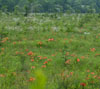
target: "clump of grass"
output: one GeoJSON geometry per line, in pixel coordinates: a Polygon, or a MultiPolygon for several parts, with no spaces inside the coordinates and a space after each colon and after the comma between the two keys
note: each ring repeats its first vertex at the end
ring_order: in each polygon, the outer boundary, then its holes
{"type": "Polygon", "coordinates": [[[36,78],[35,82],[31,82],[30,85],[30,89],[45,89],[46,83],[46,77],[42,70],[36,70],[34,74],[35,74],[35,80],[36,78]]]}

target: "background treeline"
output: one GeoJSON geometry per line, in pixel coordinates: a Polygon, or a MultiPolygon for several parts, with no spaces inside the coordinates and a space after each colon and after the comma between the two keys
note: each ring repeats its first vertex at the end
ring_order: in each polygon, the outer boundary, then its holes
{"type": "Polygon", "coordinates": [[[12,11],[18,12],[16,11],[23,12],[28,12],[26,13],[30,12],[34,12],[32,13],[37,12],[41,12],[39,13],[44,12],[63,12],[78,13],[99,13],[100,11],[100,0],[0,0],[0,10],[4,12],[14,12],[12,11]]]}

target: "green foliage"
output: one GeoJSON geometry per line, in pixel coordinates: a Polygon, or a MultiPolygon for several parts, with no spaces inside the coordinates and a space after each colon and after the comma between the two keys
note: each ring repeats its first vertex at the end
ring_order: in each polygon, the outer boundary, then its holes
{"type": "Polygon", "coordinates": [[[91,13],[100,12],[100,4],[99,6],[100,0],[87,0],[89,1],[85,0],[0,0],[0,7],[3,12],[12,12],[14,11],[16,6],[17,6],[22,10],[19,12],[23,12],[25,11],[24,8],[25,10],[24,6],[29,6],[29,10],[30,14],[32,12],[65,12],[63,13],[67,12],[70,13],[68,12],[76,13],[74,12],[79,13],[91,13]]]}
{"type": "Polygon", "coordinates": [[[30,89],[45,89],[46,85],[46,80],[47,82],[46,77],[46,75],[44,74],[42,70],[36,70],[34,74],[35,78],[36,78],[35,82],[30,83],[30,89]]]}

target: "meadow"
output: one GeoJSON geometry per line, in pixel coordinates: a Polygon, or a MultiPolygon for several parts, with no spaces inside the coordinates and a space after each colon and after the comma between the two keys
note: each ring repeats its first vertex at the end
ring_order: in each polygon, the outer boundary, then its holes
{"type": "Polygon", "coordinates": [[[57,14],[49,13],[51,14],[45,13],[40,14],[38,13],[34,14],[30,14],[27,18],[22,15],[17,16],[13,14],[8,15],[4,13],[1,14],[0,15],[0,89],[100,89],[100,14],[63,14],[61,13],[57,14]]]}

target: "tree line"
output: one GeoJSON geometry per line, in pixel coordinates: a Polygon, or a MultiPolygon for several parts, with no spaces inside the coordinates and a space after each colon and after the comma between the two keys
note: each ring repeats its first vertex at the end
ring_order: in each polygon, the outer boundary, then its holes
{"type": "Polygon", "coordinates": [[[56,12],[62,12],[66,13],[64,12],[75,13],[100,13],[100,0],[0,0],[0,11],[7,12],[21,12],[32,13],[36,13],[34,12],[38,13],[51,12],[49,13],[56,12]]]}

